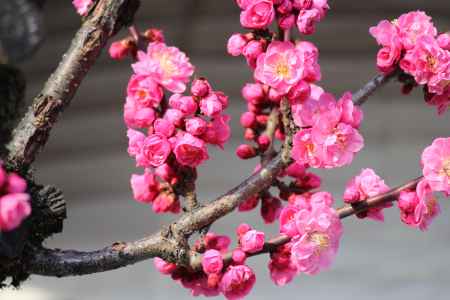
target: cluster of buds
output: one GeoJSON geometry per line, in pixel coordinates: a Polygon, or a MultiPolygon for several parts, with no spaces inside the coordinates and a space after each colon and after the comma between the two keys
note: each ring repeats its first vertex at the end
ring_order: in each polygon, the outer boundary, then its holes
{"type": "Polygon", "coordinates": [[[404,83],[403,92],[408,94],[416,85],[422,85],[424,89],[425,99],[428,104],[437,107],[439,115],[447,111],[450,104],[450,33],[443,33],[438,36],[438,31],[434,25],[431,18],[422,11],[417,11],[404,14],[394,21],[383,20],[377,26],[370,28],[370,33],[382,47],[379,51],[377,57],[377,66],[380,71],[388,74],[399,67],[407,76],[400,76],[400,80],[404,83]]]}
{"type": "MultiPolygon", "coordinates": [[[[179,195],[185,196],[187,182],[195,182],[197,175],[196,168],[209,158],[207,144],[222,148],[229,139],[231,132],[228,123],[230,119],[224,112],[228,105],[228,97],[221,92],[213,90],[207,79],[199,78],[192,81],[189,95],[183,95],[194,72],[194,68],[185,54],[175,47],[168,47],[164,42],[164,37],[160,30],[150,29],[144,35],[147,39],[148,45],[145,52],[140,50],[135,53],[136,62],[132,64],[133,72],[128,84],[126,102],[124,106],[124,121],[128,128],[129,147],[127,153],[136,160],[136,166],[145,168],[144,175],[132,175],[131,185],[135,199],[142,203],[152,204],[153,210],[158,213],[170,212],[175,213],[180,211],[179,195]]],[[[109,52],[115,52],[114,42],[109,52]]]]}

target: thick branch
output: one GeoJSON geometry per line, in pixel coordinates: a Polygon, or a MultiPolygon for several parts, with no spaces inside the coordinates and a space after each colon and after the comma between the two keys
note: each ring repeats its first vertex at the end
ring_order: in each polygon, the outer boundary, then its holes
{"type": "Polygon", "coordinates": [[[356,105],[360,105],[364,104],[371,95],[379,88],[385,84],[398,75],[398,71],[394,71],[391,73],[386,75],[384,74],[380,74],[376,76],[371,80],[357,92],[353,94],[353,100],[356,105]]]}
{"type": "Polygon", "coordinates": [[[56,71],[50,77],[42,91],[35,99],[24,117],[15,129],[12,138],[8,146],[9,153],[8,162],[18,170],[26,170],[47,142],[51,129],[58,119],[60,114],[70,103],[83,79],[96,60],[109,38],[113,36],[121,27],[130,23],[139,5],[139,0],[99,0],[95,8],[87,18],[73,40],[71,46],[64,56],[56,71]]]}
{"type": "MultiPolygon", "coordinates": [[[[189,236],[195,232],[213,223],[217,220],[232,212],[239,204],[254,195],[268,188],[276,178],[279,173],[288,165],[289,161],[283,160],[279,154],[270,161],[258,172],[248,178],[239,185],[207,205],[194,209],[191,213],[183,215],[180,219],[169,226],[169,230],[163,230],[149,237],[136,242],[128,243],[122,243],[92,252],[82,252],[67,250],[32,249],[26,263],[26,267],[30,273],[58,277],[88,274],[115,269],[136,263],[157,256],[171,261],[178,262],[180,257],[184,257],[186,253],[178,253],[179,250],[168,237],[174,234],[181,236],[189,236]]],[[[265,248],[267,252],[283,241],[286,237],[279,237],[268,242],[265,248]]],[[[355,94],[361,99],[372,93],[373,89],[365,88],[375,83],[371,81],[367,86],[355,94]]],[[[190,266],[198,269],[198,255],[192,254],[190,266]]],[[[349,215],[357,213],[346,208],[345,212],[349,215]]],[[[387,80],[375,86],[381,87],[387,80]]],[[[285,117],[289,111],[285,109],[285,117]]],[[[373,81],[379,81],[376,77],[373,81]]]]}

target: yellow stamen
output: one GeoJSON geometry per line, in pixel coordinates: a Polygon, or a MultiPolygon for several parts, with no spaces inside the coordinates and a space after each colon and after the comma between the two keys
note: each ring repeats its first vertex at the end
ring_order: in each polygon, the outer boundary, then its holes
{"type": "Polygon", "coordinates": [[[324,251],[328,249],[330,245],[330,241],[329,236],[323,233],[321,233],[315,232],[310,235],[310,241],[311,241],[318,246],[317,253],[315,254],[319,254],[324,251]]]}

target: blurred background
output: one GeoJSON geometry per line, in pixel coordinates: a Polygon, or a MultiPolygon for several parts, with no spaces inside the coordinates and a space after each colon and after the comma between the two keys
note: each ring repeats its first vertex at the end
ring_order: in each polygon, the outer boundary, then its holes
{"type": "MultiPolygon", "coordinates": [[[[104,53],[84,81],[71,106],[54,129],[47,147],[36,163],[36,177],[39,182],[59,186],[64,192],[68,206],[68,216],[63,233],[48,241],[46,246],[87,250],[97,249],[118,240],[131,241],[151,233],[176,217],[155,215],[150,208],[133,201],[129,186],[129,177],[134,172],[140,172],[126,153],[126,131],[122,118],[125,88],[131,72],[130,62],[114,62],[104,53]]],[[[345,232],[338,257],[331,270],[314,277],[299,276],[288,286],[279,289],[270,281],[267,268],[267,257],[257,257],[249,262],[257,274],[257,285],[247,299],[353,299],[447,299],[450,292],[450,202],[442,202],[442,214],[425,234],[402,225],[396,209],[387,210],[384,225],[350,218],[344,220],[345,232]]],[[[239,10],[232,0],[145,0],[136,18],[139,28],[159,27],[164,30],[168,44],[177,46],[187,53],[197,68],[197,75],[208,77],[215,89],[222,90],[231,97],[228,111],[232,116],[233,136],[225,151],[210,149],[211,160],[199,169],[198,193],[202,201],[209,201],[237,184],[251,172],[256,161],[243,162],[235,157],[234,149],[242,140],[243,130],[237,125],[239,116],[245,107],[239,89],[252,78],[243,58],[226,56],[225,45],[229,35],[239,31],[239,10]]],[[[419,157],[423,149],[439,136],[449,136],[450,114],[438,117],[434,109],[426,105],[419,90],[408,96],[401,95],[399,84],[391,84],[375,94],[364,107],[365,119],[362,129],[367,145],[350,167],[320,173],[323,177],[323,187],[340,200],[346,182],[364,167],[372,167],[393,187],[420,174],[419,157]]],[[[442,0],[388,0],[366,1],[342,0],[329,2],[332,8],[311,39],[319,46],[323,78],[321,84],[326,90],[339,95],[348,90],[355,91],[376,74],[375,57],[378,47],[368,33],[368,28],[384,18],[392,19],[411,10],[422,9],[432,16],[440,31],[450,30],[450,2],[442,0]]],[[[52,300],[189,299],[189,292],[168,278],[159,275],[149,261],[115,271],[80,277],[60,279],[33,276],[19,292],[9,290],[0,292],[0,300],[52,300]]],[[[56,66],[81,22],[69,0],[48,0],[44,8],[45,41],[35,56],[18,66],[24,71],[28,83],[27,102],[32,100],[56,66]]],[[[236,213],[215,224],[211,230],[218,233],[233,232],[236,225],[245,221],[274,236],[277,226],[263,226],[258,210],[251,213],[236,213]]]]}

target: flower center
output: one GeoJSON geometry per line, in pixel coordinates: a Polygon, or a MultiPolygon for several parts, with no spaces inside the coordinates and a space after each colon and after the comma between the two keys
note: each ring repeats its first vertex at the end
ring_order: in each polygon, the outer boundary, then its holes
{"type": "Polygon", "coordinates": [[[446,175],[449,179],[450,177],[450,158],[448,158],[444,161],[442,171],[444,175],[446,175]]]}
{"type": "Polygon", "coordinates": [[[426,205],[427,206],[427,210],[426,215],[431,216],[432,216],[435,208],[437,204],[437,201],[435,197],[433,196],[429,198],[426,205]]]}
{"type": "Polygon", "coordinates": [[[284,61],[280,62],[279,62],[276,67],[276,74],[280,77],[284,78],[288,78],[290,77],[290,73],[289,68],[286,62],[284,61]]]}
{"type": "Polygon", "coordinates": [[[330,245],[330,241],[329,236],[323,233],[322,233],[315,232],[310,235],[310,241],[314,243],[317,247],[318,246],[316,250],[316,254],[319,254],[324,251],[328,249],[330,245]]]}
{"type": "Polygon", "coordinates": [[[159,60],[161,69],[162,68],[165,77],[169,77],[176,72],[176,67],[168,54],[163,54],[159,60]]]}
{"type": "Polygon", "coordinates": [[[426,59],[427,61],[427,65],[430,70],[435,70],[436,67],[438,62],[437,63],[437,59],[434,56],[430,55],[428,55],[426,59]]]}
{"type": "Polygon", "coordinates": [[[139,89],[137,92],[137,95],[139,99],[144,99],[148,97],[148,91],[147,91],[143,89],[139,89]]]}

